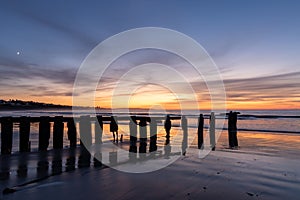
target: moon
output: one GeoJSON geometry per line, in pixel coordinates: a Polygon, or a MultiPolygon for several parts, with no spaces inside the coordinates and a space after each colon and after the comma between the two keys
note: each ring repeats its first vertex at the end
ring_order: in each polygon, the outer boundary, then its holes
{"type": "Polygon", "coordinates": [[[17,55],[20,55],[20,53],[21,52],[17,51],[17,55]]]}

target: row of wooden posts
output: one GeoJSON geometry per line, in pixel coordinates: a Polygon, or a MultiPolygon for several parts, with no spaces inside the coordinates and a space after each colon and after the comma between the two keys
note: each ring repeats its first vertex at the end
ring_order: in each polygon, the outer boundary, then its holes
{"type": "MultiPolygon", "coordinates": [[[[13,123],[19,123],[19,152],[31,152],[30,133],[30,129],[31,123],[39,123],[39,128],[38,151],[45,151],[48,149],[50,136],[50,122],[54,122],[53,129],[53,149],[63,149],[64,123],[67,123],[67,131],[68,139],[70,142],[70,148],[73,148],[77,146],[77,141],[76,122],[79,122],[79,131],[85,135],[85,145],[92,145],[91,122],[93,121],[99,123],[95,123],[95,142],[100,144],[102,142],[103,122],[112,120],[111,116],[102,116],[90,117],[88,114],[77,118],[57,116],[53,117],[46,116],[36,117],[0,117],[1,129],[1,155],[11,154],[13,141],[13,123]]],[[[140,126],[146,127],[148,121],[150,124],[150,129],[155,132],[150,134],[152,136],[156,136],[157,121],[165,120],[165,117],[130,116],[121,116],[117,117],[118,121],[131,119],[138,120],[140,126]]],[[[203,142],[204,116],[201,114],[198,121],[198,149],[202,148],[203,142]]],[[[210,139],[213,150],[215,146],[215,137],[214,130],[215,118],[213,112],[210,117],[210,139]]],[[[187,130],[187,123],[185,117],[181,118],[181,116],[171,116],[169,120],[177,120],[181,119],[182,128],[187,130]]],[[[147,138],[147,135],[140,135],[140,138],[147,138]]],[[[132,133],[129,134],[132,138],[132,133]]],[[[128,125],[132,126],[132,123],[128,125]]]]}

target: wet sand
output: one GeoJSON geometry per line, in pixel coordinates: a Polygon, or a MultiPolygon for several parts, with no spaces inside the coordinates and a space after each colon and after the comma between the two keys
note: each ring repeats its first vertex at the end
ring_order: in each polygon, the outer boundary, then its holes
{"type": "MultiPolygon", "coordinates": [[[[198,159],[198,150],[192,147],[187,151],[186,156],[180,156],[178,160],[163,169],[148,173],[142,173],[138,174],[121,172],[111,168],[99,167],[86,167],[52,176],[38,182],[21,187],[14,193],[5,195],[1,194],[0,199],[120,199],[235,199],[297,199],[300,194],[300,173],[299,169],[300,163],[299,155],[300,151],[300,136],[296,135],[280,134],[247,133],[243,132],[239,133],[239,142],[240,148],[236,150],[227,149],[227,136],[225,131],[220,138],[217,145],[216,151],[211,152],[208,156],[202,159],[198,159]]],[[[24,182],[28,181],[29,178],[18,179],[16,173],[12,172],[9,179],[0,181],[1,192],[6,187],[11,187],[24,182]]],[[[68,157],[66,153],[62,160],[68,157]]]]}

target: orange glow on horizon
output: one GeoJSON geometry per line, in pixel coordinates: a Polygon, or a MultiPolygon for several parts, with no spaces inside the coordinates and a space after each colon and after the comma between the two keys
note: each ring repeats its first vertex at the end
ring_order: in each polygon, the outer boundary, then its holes
{"type": "MultiPolygon", "coordinates": [[[[294,101],[289,101],[289,99],[280,100],[276,99],[270,99],[266,101],[234,101],[227,99],[226,105],[225,109],[230,110],[268,110],[275,109],[279,110],[290,109],[300,109],[300,105],[294,101]]],[[[149,109],[155,105],[159,105],[163,108],[167,110],[180,110],[180,104],[172,94],[165,95],[161,93],[160,95],[167,98],[156,99],[154,94],[152,99],[147,100],[148,97],[151,97],[151,93],[144,96],[133,96],[129,104],[128,103],[128,108],[133,109],[137,108],[144,109],[149,109]]],[[[17,99],[25,101],[32,101],[45,103],[49,103],[63,105],[72,106],[72,96],[42,96],[24,96],[16,95],[9,98],[12,99],[17,99]]],[[[107,100],[99,101],[95,102],[95,106],[111,109],[111,100],[105,99],[107,100]]],[[[210,110],[211,108],[211,101],[199,101],[198,104],[199,109],[210,110]]],[[[191,107],[185,106],[186,109],[198,109],[191,107]]],[[[9,100],[8,98],[2,97],[0,99],[9,100]]],[[[119,108],[125,108],[120,106],[119,108]]],[[[85,104],[81,106],[86,106],[85,104]]]]}

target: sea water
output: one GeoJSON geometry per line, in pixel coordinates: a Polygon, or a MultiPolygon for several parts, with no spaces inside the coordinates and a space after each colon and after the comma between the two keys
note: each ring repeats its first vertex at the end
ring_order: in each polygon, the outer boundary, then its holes
{"type": "MultiPolygon", "coordinates": [[[[300,134],[300,110],[239,110],[240,114],[238,120],[238,124],[239,133],[241,134],[245,131],[261,132],[267,134],[270,132],[275,133],[300,134]]],[[[110,110],[98,110],[95,112],[88,110],[81,110],[74,112],[71,110],[64,109],[60,110],[54,109],[56,110],[27,110],[5,111],[0,111],[0,117],[9,116],[15,117],[24,116],[38,117],[41,116],[52,116],[50,117],[59,116],[70,117],[74,116],[77,117],[81,115],[89,115],[93,116],[96,114],[100,114],[104,116],[111,116],[112,114],[116,116],[128,115],[128,111],[124,110],[114,110],[113,112],[110,110]]],[[[183,113],[187,116],[189,131],[189,135],[195,136],[197,132],[198,117],[201,112],[197,110],[190,110],[182,112],[177,110],[169,110],[171,111],[158,112],[150,112],[151,116],[164,116],[167,114],[176,115],[180,115],[183,113]]],[[[36,151],[38,147],[38,131],[39,123],[31,123],[30,138],[32,151],[36,151]]],[[[224,112],[215,111],[216,117],[216,129],[227,129],[227,120],[224,112]]],[[[13,152],[17,152],[19,147],[19,124],[14,122],[13,137],[13,152]]],[[[124,134],[124,140],[129,140],[129,132],[128,121],[119,121],[119,134],[124,134]]],[[[163,121],[158,124],[158,145],[163,145],[165,136],[164,138],[163,121]]],[[[174,120],[172,123],[173,134],[180,134],[180,120],[174,120]]],[[[205,129],[209,129],[209,117],[210,111],[204,109],[201,113],[205,115],[205,129]]],[[[104,126],[104,133],[110,141],[112,136],[109,132],[109,124],[105,123],[104,126]]],[[[130,113],[134,113],[136,115],[143,115],[148,114],[148,110],[130,110],[130,113]]],[[[65,122],[64,137],[64,146],[68,147],[69,143],[67,135],[67,128],[65,122]]],[[[53,139],[52,135],[53,129],[53,123],[51,123],[51,134],[49,144],[49,149],[52,148],[53,139]]],[[[94,124],[92,122],[92,135],[95,134],[93,130],[94,124]]],[[[78,137],[78,144],[79,142],[79,135],[78,137]]]]}

